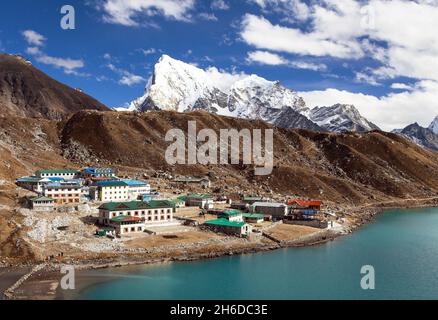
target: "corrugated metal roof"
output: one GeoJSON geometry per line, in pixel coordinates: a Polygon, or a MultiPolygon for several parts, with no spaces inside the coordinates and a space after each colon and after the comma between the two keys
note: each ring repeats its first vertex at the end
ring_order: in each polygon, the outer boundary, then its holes
{"type": "Polygon", "coordinates": [[[251,205],[254,207],[287,207],[287,205],[283,203],[264,202],[263,202],[256,202],[251,205]]]}
{"type": "Polygon", "coordinates": [[[238,227],[240,228],[247,224],[244,222],[233,222],[223,218],[219,218],[221,219],[210,220],[204,223],[207,225],[223,226],[230,227],[238,227]]]}
{"type": "Polygon", "coordinates": [[[225,211],[218,213],[218,216],[232,216],[241,215],[242,213],[241,211],[237,210],[228,210],[230,211],[225,211]]]}
{"type": "Polygon", "coordinates": [[[296,199],[294,200],[289,200],[288,203],[290,205],[297,204],[301,206],[320,206],[322,205],[322,201],[314,200],[300,200],[296,199]]]}
{"type": "Polygon", "coordinates": [[[263,214],[253,213],[245,213],[243,216],[246,218],[253,218],[260,219],[264,219],[264,215],[263,214]]]}
{"type": "Polygon", "coordinates": [[[43,196],[39,196],[41,197],[36,197],[31,199],[32,202],[39,201],[55,201],[55,199],[43,196]]]}
{"type": "Polygon", "coordinates": [[[22,182],[24,183],[29,182],[33,182],[35,183],[40,181],[43,179],[36,177],[22,177],[16,180],[18,182],[22,182]]]}
{"type": "Polygon", "coordinates": [[[166,200],[153,200],[149,201],[141,201],[119,202],[112,202],[106,203],[100,206],[99,209],[111,211],[116,211],[139,210],[149,209],[164,208],[175,208],[175,204],[170,201],[166,200]]]}

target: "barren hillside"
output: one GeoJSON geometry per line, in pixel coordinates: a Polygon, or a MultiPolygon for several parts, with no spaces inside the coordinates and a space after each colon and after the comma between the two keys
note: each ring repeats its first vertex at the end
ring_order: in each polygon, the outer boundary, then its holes
{"type": "Polygon", "coordinates": [[[49,119],[61,119],[78,111],[86,109],[97,110],[109,110],[107,107],[95,99],[77,90],[71,88],[53,79],[34,67],[23,59],[19,57],[10,55],[0,54],[0,114],[7,115],[29,117],[41,117],[49,119]]]}

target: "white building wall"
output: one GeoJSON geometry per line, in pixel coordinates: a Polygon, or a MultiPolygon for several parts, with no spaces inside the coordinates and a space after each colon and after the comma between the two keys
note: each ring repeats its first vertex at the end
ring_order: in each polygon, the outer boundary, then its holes
{"type": "Polygon", "coordinates": [[[98,191],[99,197],[98,201],[109,202],[120,202],[125,201],[129,199],[128,194],[128,187],[126,186],[106,186],[104,187],[99,187],[99,193],[98,191]]]}

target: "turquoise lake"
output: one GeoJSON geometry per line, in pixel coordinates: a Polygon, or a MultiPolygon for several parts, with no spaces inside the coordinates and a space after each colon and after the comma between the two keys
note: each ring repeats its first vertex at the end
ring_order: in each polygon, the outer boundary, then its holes
{"type": "Polygon", "coordinates": [[[78,299],[187,299],[191,300],[220,299],[397,299],[438,299],[438,207],[425,209],[399,210],[388,211],[378,216],[374,222],[365,226],[351,235],[339,238],[329,243],[314,247],[284,249],[266,253],[221,258],[213,260],[139,267],[132,270],[112,269],[98,271],[98,275],[109,280],[91,286],[81,291],[78,299]],[[363,290],[360,285],[361,277],[360,269],[365,265],[372,265],[375,269],[375,290],[363,290]]]}

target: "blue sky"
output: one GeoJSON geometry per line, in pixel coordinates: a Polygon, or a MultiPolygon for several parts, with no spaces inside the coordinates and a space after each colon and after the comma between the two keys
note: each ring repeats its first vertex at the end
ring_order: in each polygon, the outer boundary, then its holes
{"type": "Polygon", "coordinates": [[[76,30],[64,30],[60,27],[61,9],[65,1],[44,1],[18,0],[1,2],[0,15],[0,51],[25,56],[37,67],[56,79],[73,87],[80,88],[111,107],[121,106],[143,94],[144,88],[156,62],[163,53],[206,69],[213,66],[230,73],[243,72],[249,74],[254,73],[270,80],[279,80],[286,86],[299,92],[310,106],[334,104],[338,102],[355,104],[363,114],[385,129],[400,127],[414,121],[427,125],[438,113],[438,101],[435,94],[438,82],[438,63],[433,60],[438,52],[438,39],[431,30],[437,30],[438,10],[436,1],[418,0],[414,1],[394,0],[389,3],[382,0],[356,1],[311,0],[307,1],[293,0],[104,0],[70,1],[75,10],[76,30]]]}

